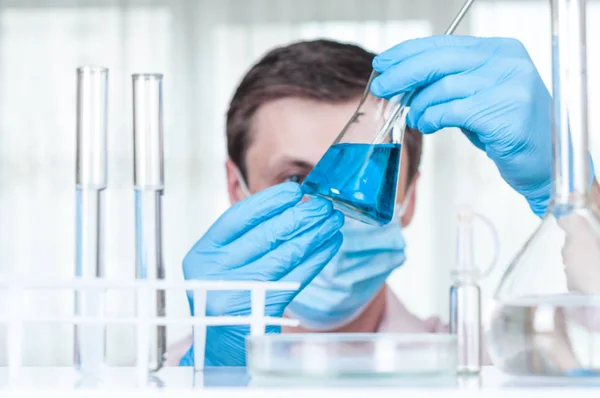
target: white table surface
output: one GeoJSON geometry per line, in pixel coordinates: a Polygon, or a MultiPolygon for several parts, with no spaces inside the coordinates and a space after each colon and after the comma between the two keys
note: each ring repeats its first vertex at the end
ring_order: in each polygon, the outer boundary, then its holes
{"type": "Polygon", "coordinates": [[[515,378],[503,374],[493,367],[486,367],[479,378],[463,379],[438,379],[408,380],[358,379],[329,382],[270,379],[259,380],[249,378],[244,368],[210,368],[202,372],[194,372],[192,368],[166,368],[160,371],[147,386],[136,386],[135,368],[107,368],[98,380],[83,379],[78,372],[71,368],[23,368],[17,378],[10,379],[6,368],[0,368],[0,398],[15,397],[115,397],[119,396],[136,397],[173,396],[178,398],[196,397],[222,397],[229,396],[244,397],[277,398],[305,396],[309,394],[319,396],[342,396],[346,398],[361,396],[370,396],[378,398],[421,397],[505,397],[552,398],[600,397],[600,379],[589,378],[570,379],[515,378]]]}

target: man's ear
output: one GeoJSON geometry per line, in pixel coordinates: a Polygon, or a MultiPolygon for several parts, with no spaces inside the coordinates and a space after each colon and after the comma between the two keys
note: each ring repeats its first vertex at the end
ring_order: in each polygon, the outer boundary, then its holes
{"type": "Polygon", "coordinates": [[[406,207],[405,211],[401,218],[401,222],[403,227],[407,227],[412,220],[415,211],[416,203],[416,195],[418,182],[421,172],[417,171],[414,176],[411,183],[413,186],[409,193],[409,197],[406,197],[405,200],[408,201],[406,207]]]}
{"type": "Polygon", "coordinates": [[[232,205],[245,198],[245,195],[241,186],[238,176],[240,172],[237,166],[228,158],[225,164],[226,170],[227,186],[229,198],[232,205]]]}

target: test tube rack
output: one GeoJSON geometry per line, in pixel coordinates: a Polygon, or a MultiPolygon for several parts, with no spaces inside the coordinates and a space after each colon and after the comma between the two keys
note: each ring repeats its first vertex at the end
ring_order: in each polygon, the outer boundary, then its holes
{"type": "Polygon", "coordinates": [[[67,279],[44,279],[33,277],[0,277],[0,291],[8,292],[8,310],[0,314],[0,324],[7,327],[8,374],[11,379],[19,378],[23,360],[22,344],[24,326],[31,324],[66,324],[80,330],[76,335],[74,367],[78,368],[84,376],[93,376],[106,367],[104,357],[106,324],[132,325],[136,331],[136,378],[139,386],[147,385],[149,374],[163,366],[162,357],[157,366],[150,369],[152,340],[159,340],[161,354],[164,348],[165,333],[157,338],[152,331],[174,325],[190,325],[193,329],[193,351],[195,370],[203,370],[208,326],[249,325],[252,336],[265,334],[266,326],[296,326],[297,322],[289,319],[267,316],[265,305],[267,291],[298,291],[298,283],[247,281],[168,281],[164,279],[161,233],[161,198],[164,187],[164,170],[162,100],[162,74],[132,74],[133,88],[134,189],[141,199],[136,199],[136,278],[132,280],[112,280],[105,278],[103,252],[103,192],[108,186],[107,168],[108,68],[88,66],[77,69],[77,135],[76,183],[77,199],[77,262],[75,276],[67,279]],[[68,316],[56,316],[52,314],[23,314],[25,291],[68,290],[75,298],[75,311],[68,316]],[[207,316],[207,295],[208,291],[250,291],[251,305],[250,314],[245,316],[207,316]],[[134,292],[136,307],[135,316],[111,317],[104,312],[107,292],[116,290],[134,292]],[[182,318],[169,317],[165,310],[164,297],[166,289],[192,293],[195,314],[182,318]]]}
{"type": "MultiPolygon", "coordinates": [[[[0,290],[8,291],[8,313],[0,316],[0,325],[6,325],[8,330],[6,344],[8,356],[8,372],[11,379],[18,379],[22,365],[22,344],[23,326],[30,324],[105,325],[115,324],[130,325],[136,327],[136,375],[138,386],[147,385],[149,375],[147,363],[150,349],[149,332],[151,326],[188,325],[193,326],[193,345],[194,367],[196,371],[203,371],[206,342],[206,326],[250,325],[250,335],[263,335],[267,326],[298,326],[296,320],[265,315],[265,301],[267,291],[295,291],[299,289],[299,283],[283,282],[230,281],[187,281],[145,280],[141,279],[129,280],[85,279],[76,278],[66,279],[0,278],[0,290]],[[134,291],[138,308],[136,315],[131,317],[107,317],[102,314],[98,316],[60,316],[23,313],[23,292],[34,290],[56,290],[105,292],[114,290],[134,291]],[[155,316],[148,297],[153,290],[176,290],[193,292],[194,315],[180,318],[155,316]],[[206,316],[206,299],[208,291],[249,291],[251,296],[251,310],[248,316],[206,316]]],[[[107,295],[101,294],[103,302],[107,295]]]]}

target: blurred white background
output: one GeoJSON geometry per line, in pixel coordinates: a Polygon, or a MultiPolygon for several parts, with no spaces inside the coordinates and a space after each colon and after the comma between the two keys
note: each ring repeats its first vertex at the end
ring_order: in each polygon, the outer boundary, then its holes
{"type": "MultiPolygon", "coordinates": [[[[88,63],[110,67],[109,188],[107,192],[107,276],[134,278],[134,218],[132,178],[131,72],[164,72],[166,171],[164,238],[168,279],[182,278],[180,261],[191,246],[228,206],[224,168],[225,157],[224,118],[228,102],[242,75],[256,59],[272,47],[300,39],[324,37],[358,43],[377,53],[405,39],[443,32],[464,0],[111,0],[0,0],[0,274],[70,275],[74,273],[75,68],[88,63]]],[[[501,272],[538,223],[525,202],[501,180],[492,163],[457,131],[445,131],[425,138],[416,218],[406,232],[409,261],[392,276],[390,284],[409,308],[420,316],[445,315],[447,307],[448,270],[454,259],[454,222],[456,206],[467,203],[492,220],[499,230],[502,248],[498,270],[483,285],[486,299],[490,299],[501,272]]],[[[524,42],[547,84],[551,82],[549,1],[478,1],[463,24],[459,32],[484,36],[513,36],[524,42]]],[[[70,365],[72,356],[72,333],[69,327],[28,327],[24,343],[26,365],[70,365]]],[[[588,23],[589,53],[590,111],[600,104],[600,50],[593,40],[600,35],[600,25],[588,23]]],[[[133,359],[132,329],[115,327],[109,329],[109,358],[112,364],[124,364],[133,359]]],[[[27,295],[27,311],[67,313],[73,308],[69,293],[27,295]]],[[[483,265],[491,256],[491,238],[482,225],[477,237],[478,257],[483,265]]],[[[175,315],[189,312],[183,292],[168,296],[168,312],[175,315]]],[[[110,312],[124,313],[132,310],[130,297],[111,295],[110,312]]],[[[589,4],[588,21],[600,18],[600,1],[589,4]]],[[[169,340],[176,341],[189,332],[186,327],[170,329],[169,340]]],[[[598,113],[591,112],[591,132],[600,128],[598,113]]],[[[600,141],[592,134],[592,154],[600,153],[600,141]]],[[[6,360],[4,343],[0,345],[0,365],[6,360]]],[[[2,308],[12,305],[0,296],[2,308]]],[[[4,341],[5,331],[0,327],[0,342],[4,341]]]]}

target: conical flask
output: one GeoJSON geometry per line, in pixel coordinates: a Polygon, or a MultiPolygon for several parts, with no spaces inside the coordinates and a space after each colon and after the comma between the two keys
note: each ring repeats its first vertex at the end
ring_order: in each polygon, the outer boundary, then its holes
{"type": "Polygon", "coordinates": [[[495,296],[496,301],[488,333],[489,349],[495,365],[510,374],[524,376],[600,376],[600,281],[600,220],[591,195],[591,164],[588,151],[588,122],[587,105],[585,0],[551,0],[553,51],[553,103],[554,189],[552,201],[540,226],[512,261],[501,281],[495,296]]]}
{"type": "MultiPolygon", "coordinates": [[[[415,92],[401,93],[387,100],[374,97],[370,92],[371,81],[378,75],[373,71],[357,109],[331,146],[304,181],[302,188],[307,195],[322,197],[333,201],[335,207],[348,216],[371,225],[381,226],[389,223],[394,217],[394,212],[403,138],[406,127],[406,118],[411,100],[415,92]]],[[[464,4],[444,34],[452,34],[475,0],[466,0],[464,4]]]]}
{"type": "Polygon", "coordinates": [[[357,111],[344,128],[332,145],[304,181],[303,189],[306,194],[323,197],[332,200],[336,207],[348,216],[372,225],[385,225],[393,219],[401,153],[401,147],[405,126],[405,116],[397,117],[392,114],[398,110],[398,96],[388,101],[378,99],[366,92],[357,111]]]}

